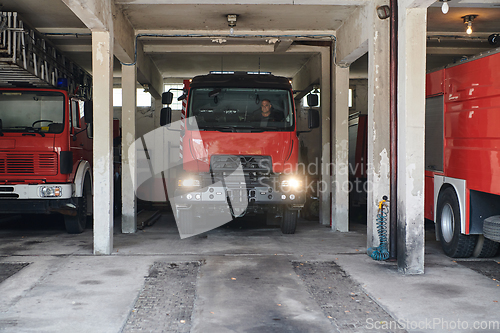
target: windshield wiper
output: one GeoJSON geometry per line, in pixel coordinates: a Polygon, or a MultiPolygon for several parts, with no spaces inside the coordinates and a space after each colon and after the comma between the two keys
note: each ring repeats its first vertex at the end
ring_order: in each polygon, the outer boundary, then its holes
{"type": "Polygon", "coordinates": [[[41,135],[43,137],[45,137],[45,132],[44,134],[41,130],[41,128],[30,127],[26,127],[26,130],[31,133],[34,132],[32,133],[37,133],[41,135]]]}
{"type": "Polygon", "coordinates": [[[6,130],[13,129],[20,130],[18,129],[24,130],[30,133],[37,133],[41,135],[43,137],[45,137],[45,133],[41,132],[41,128],[36,128],[29,126],[12,126],[14,127],[10,127],[3,129],[6,130]]]}

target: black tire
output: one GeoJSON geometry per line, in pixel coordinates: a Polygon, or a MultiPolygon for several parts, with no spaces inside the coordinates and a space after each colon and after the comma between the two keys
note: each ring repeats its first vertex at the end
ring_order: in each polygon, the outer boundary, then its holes
{"type": "Polygon", "coordinates": [[[93,198],[91,184],[90,176],[88,173],[85,178],[85,182],[86,186],[84,184],[84,193],[86,194],[87,200],[87,209],[86,224],[86,228],[89,229],[93,229],[93,198]]]}
{"type": "Polygon", "coordinates": [[[183,236],[187,237],[191,236],[194,232],[194,215],[192,210],[190,209],[180,209],[179,211],[178,209],[177,220],[177,224],[179,232],[183,236]]]}
{"type": "Polygon", "coordinates": [[[478,239],[476,246],[472,255],[475,257],[480,258],[490,258],[495,256],[499,248],[500,243],[496,242],[484,237],[484,235],[480,235],[479,234],[478,239]]]}
{"type": "Polygon", "coordinates": [[[296,229],[297,224],[298,212],[297,210],[292,210],[285,208],[283,214],[283,216],[281,226],[281,230],[283,234],[294,234],[296,229]]]}
{"type": "Polygon", "coordinates": [[[498,216],[492,216],[484,220],[483,227],[483,231],[484,237],[496,242],[500,242],[500,215],[496,215],[498,216]]]}
{"type": "Polygon", "coordinates": [[[88,181],[84,181],[84,186],[83,188],[82,197],[76,198],[77,205],[76,212],[76,216],[65,215],[64,219],[66,230],[69,234],[78,234],[84,231],[87,224],[87,214],[88,194],[90,190],[89,187],[90,186],[88,181]]]}
{"type": "Polygon", "coordinates": [[[439,194],[437,206],[436,223],[437,232],[444,252],[450,257],[455,258],[465,258],[471,256],[475,248],[477,240],[477,235],[469,235],[461,234],[461,218],[458,198],[453,188],[448,187],[439,194]]]}

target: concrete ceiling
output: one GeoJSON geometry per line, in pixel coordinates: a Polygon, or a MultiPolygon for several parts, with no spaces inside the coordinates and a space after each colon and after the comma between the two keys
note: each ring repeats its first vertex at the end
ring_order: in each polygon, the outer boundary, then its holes
{"type": "MultiPolygon", "coordinates": [[[[217,1],[210,1],[212,5],[194,4],[203,1],[183,0],[115,0],[115,4],[124,14],[137,34],[145,52],[149,55],[164,78],[187,78],[213,70],[252,70],[271,71],[275,74],[292,77],[311,59],[314,53],[273,53],[277,34],[288,35],[289,43],[300,44],[324,43],[325,38],[313,35],[333,34],[358,7],[366,4],[369,0],[317,1],[296,0],[292,6],[291,1],[277,0],[272,5],[267,1],[244,1],[252,4],[230,4],[216,5],[217,1]],[[226,14],[239,14],[233,36],[229,32],[226,14]],[[201,33],[212,37],[196,37],[201,33]],[[144,36],[144,34],[164,36],[144,36]]],[[[471,55],[492,48],[486,40],[491,33],[500,33],[500,4],[495,0],[449,0],[450,12],[443,15],[438,1],[428,9],[428,68],[438,67],[467,55],[471,55]],[[471,36],[465,35],[465,26],[461,17],[468,14],[478,15],[473,24],[474,32],[471,36]]],[[[0,0],[0,11],[17,11],[24,21],[41,32],[47,34],[48,38],[72,59],[91,71],[91,40],[90,31],[62,0],[0,0]]],[[[353,77],[362,77],[367,70],[366,55],[350,66],[353,77]]],[[[115,61],[115,76],[120,76],[120,64],[115,61]]]]}

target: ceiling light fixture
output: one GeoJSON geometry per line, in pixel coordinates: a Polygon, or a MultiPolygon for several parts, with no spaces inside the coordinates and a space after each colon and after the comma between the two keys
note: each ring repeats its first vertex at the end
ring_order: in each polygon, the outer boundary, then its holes
{"type": "Polygon", "coordinates": [[[447,14],[449,10],[449,7],[448,2],[451,0],[438,0],[443,3],[441,9],[443,14],[447,14]]]}
{"type": "Polygon", "coordinates": [[[230,34],[232,35],[234,32],[234,28],[236,25],[237,17],[240,15],[236,14],[227,14],[227,17],[228,25],[230,28],[230,34]]]}
{"type": "Polygon", "coordinates": [[[466,15],[462,17],[461,17],[466,25],[467,25],[466,33],[470,35],[471,33],[472,35],[472,24],[473,20],[479,15],[466,15]]]}

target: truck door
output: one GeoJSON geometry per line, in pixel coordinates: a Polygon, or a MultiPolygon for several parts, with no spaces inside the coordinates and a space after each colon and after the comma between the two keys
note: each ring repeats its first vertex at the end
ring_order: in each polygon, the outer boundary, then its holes
{"type": "Polygon", "coordinates": [[[86,130],[86,124],[84,119],[83,106],[84,102],[77,99],[72,99],[70,105],[70,120],[71,126],[70,133],[70,145],[73,152],[74,162],[82,159],[91,162],[92,160],[92,141],[89,137],[90,132],[86,130]]]}

